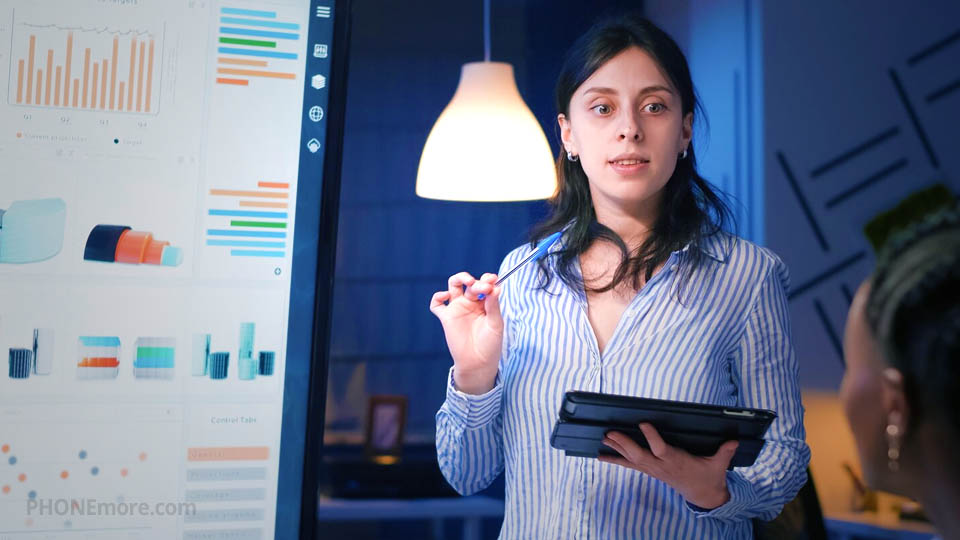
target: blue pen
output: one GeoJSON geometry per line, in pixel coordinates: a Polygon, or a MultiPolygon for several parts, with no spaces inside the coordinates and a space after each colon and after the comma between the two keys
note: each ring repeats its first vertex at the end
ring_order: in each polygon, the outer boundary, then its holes
{"type": "MultiPolygon", "coordinates": [[[[545,256],[549,248],[553,244],[566,232],[562,230],[552,234],[544,239],[531,254],[526,257],[515,266],[497,280],[494,284],[495,287],[500,284],[512,274],[526,264],[532,261],[538,260],[545,256]]],[[[477,298],[479,300],[484,300],[485,294],[480,293],[477,298]]]]}

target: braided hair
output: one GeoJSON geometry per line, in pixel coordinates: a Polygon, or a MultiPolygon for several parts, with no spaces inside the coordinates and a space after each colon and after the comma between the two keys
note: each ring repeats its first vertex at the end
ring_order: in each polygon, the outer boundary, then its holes
{"type": "Polygon", "coordinates": [[[893,236],[879,257],[866,307],[867,322],[887,361],[903,374],[905,394],[914,422],[932,421],[943,427],[960,439],[960,205],[932,214],[923,221],[893,236]]]}

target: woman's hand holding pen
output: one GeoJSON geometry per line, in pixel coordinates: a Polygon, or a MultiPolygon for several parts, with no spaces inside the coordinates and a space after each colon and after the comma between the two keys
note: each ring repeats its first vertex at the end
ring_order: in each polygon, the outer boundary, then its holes
{"type": "Polygon", "coordinates": [[[449,277],[448,290],[436,292],[431,299],[430,310],[441,321],[448,347],[454,361],[454,382],[458,390],[470,394],[482,394],[492,389],[495,383],[502,343],[504,326],[499,307],[500,286],[493,286],[497,279],[495,274],[485,273],[478,281],[465,271],[449,277]],[[478,295],[484,295],[483,300],[478,300],[478,295]]]}
{"type": "Polygon", "coordinates": [[[661,480],[675,489],[687,502],[705,509],[713,509],[726,503],[730,497],[726,484],[726,476],[727,468],[735,453],[738,443],[734,441],[726,441],[713,456],[699,457],[667,444],[652,425],[644,423],[639,426],[650,448],[649,450],[643,448],[625,434],[614,431],[608,432],[603,443],[617,452],[619,456],[601,455],[597,458],[603,462],[616,464],[637,470],[661,480]]]}

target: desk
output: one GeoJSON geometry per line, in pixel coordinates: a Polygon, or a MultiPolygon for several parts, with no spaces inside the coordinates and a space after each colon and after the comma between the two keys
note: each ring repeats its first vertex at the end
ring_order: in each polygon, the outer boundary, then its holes
{"type": "Polygon", "coordinates": [[[872,513],[830,513],[824,516],[826,529],[831,540],[857,540],[861,539],[892,540],[929,540],[935,537],[936,532],[932,526],[926,523],[906,520],[899,520],[893,515],[882,517],[872,513]]]}
{"type": "Polygon", "coordinates": [[[448,518],[464,519],[463,540],[480,540],[482,518],[502,518],[504,514],[504,505],[503,500],[482,496],[418,499],[343,499],[321,498],[318,503],[317,514],[318,522],[390,520],[432,520],[435,540],[443,538],[443,519],[448,518]]]}

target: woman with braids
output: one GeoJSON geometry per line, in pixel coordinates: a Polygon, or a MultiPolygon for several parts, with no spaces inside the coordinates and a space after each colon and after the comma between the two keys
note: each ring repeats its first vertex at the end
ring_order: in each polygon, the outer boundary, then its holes
{"type": "Polygon", "coordinates": [[[865,480],[873,488],[905,495],[920,501],[945,540],[960,540],[960,461],[956,458],[960,449],[960,213],[955,209],[943,212],[892,238],[880,257],[875,272],[860,287],[851,306],[847,322],[844,347],[847,364],[840,395],[855,439],[865,480]]]}
{"type": "Polygon", "coordinates": [[[598,23],[575,43],[567,56],[555,90],[562,149],[558,162],[559,188],[551,200],[554,214],[533,233],[533,242],[509,253],[501,266],[502,273],[527,256],[540,239],[564,231],[539,265],[526,265],[497,287],[494,273],[475,278],[464,272],[449,277],[448,288],[433,295],[430,310],[440,319],[453,360],[445,402],[437,415],[437,448],[440,467],[448,480],[461,494],[477,493],[505,471],[506,499],[501,538],[751,539],[751,518],[772,519],[805,483],[809,451],[805,443],[797,371],[787,312],[785,265],[773,253],[723,231],[729,212],[713,189],[697,172],[692,137],[698,107],[687,63],[673,39],[645,19],[627,16],[598,23]],[[766,435],[767,443],[753,466],[726,471],[738,443],[729,440],[713,456],[697,457],[665,443],[651,425],[640,426],[651,448],[646,450],[621,433],[610,432],[604,442],[618,454],[597,459],[568,457],[548,443],[564,392],[576,390],[774,410],[778,415],[766,435]]]}

